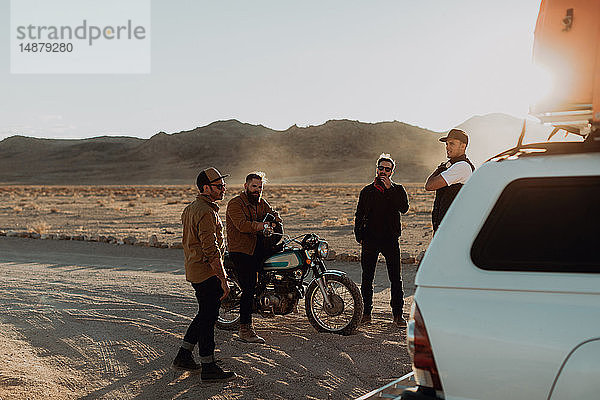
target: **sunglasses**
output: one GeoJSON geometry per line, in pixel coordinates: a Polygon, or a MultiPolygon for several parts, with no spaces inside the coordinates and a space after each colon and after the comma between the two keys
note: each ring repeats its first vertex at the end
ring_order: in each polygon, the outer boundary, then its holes
{"type": "Polygon", "coordinates": [[[224,190],[226,186],[226,184],[210,184],[208,185],[216,187],[220,190],[224,190]]]}
{"type": "Polygon", "coordinates": [[[393,168],[382,166],[381,165],[376,168],[380,171],[382,171],[391,172],[393,168]]]}

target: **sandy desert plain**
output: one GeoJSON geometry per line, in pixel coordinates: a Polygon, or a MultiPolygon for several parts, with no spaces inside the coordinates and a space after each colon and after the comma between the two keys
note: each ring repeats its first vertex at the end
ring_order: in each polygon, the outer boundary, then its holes
{"type": "MultiPolygon", "coordinates": [[[[192,289],[183,277],[183,250],[176,248],[181,239],[180,215],[183,208],[196,197],[197,190],[192,186],[0,186],[0,306],[0,399],[173,399],[196,398],[227,399],[335,399],[356,398],[410,371],[410,360],[406,350],[405,333],[392,326],[389,305],[389,284],[384,263],[378,265],[375,287],[374,322],[348,337],[315,332],[306,318],[302,301],[298,313],[274,318],[255,318],[257,330],[268,342],[262,346],[238,342],[235,333],[216,330],[217,357],[240,377],[228,383],[202,383],[198,375],[173,371],[170,364],[183,334],[196,310],[192,289]],[[26,232],[52,237],[62,235],[80,240],[47,240],[15,237],[13,231],[27,237],[26,232]],[[135,236],[136,245],[102,243],[111,235],[117,240],[135,236]],[[166,248],[148,247],[149,241],[157,241],[166,248]]],[[[344,270],[360,285],[359,245],[354,241],[352,230],[354,213],[361,184],[317,184],[283,185],[267,184],[263,195],[283,216],[286,233],[292,235],[313,232],[326,239],[337,256],[327,264],[329,268],[344,270]]],[[[418,184],[405,184],[411,205],[409,212],[402,217],[403,232],[400,242],[404,257],[417,257],[429,244],[432,234],[430,215],[433,197],[418,184]]],[[[409,311],[414,291],[415,264],[404,264],[405,312],[409,311]]],[[[241,190],[241,186],[230,185],[221,209],[223,221],[226,202],[241,190]]]]}

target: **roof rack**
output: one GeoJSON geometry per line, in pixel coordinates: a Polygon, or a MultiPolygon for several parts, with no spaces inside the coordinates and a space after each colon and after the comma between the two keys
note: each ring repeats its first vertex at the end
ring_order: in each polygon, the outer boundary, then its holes
{"type": "Polygon", "coordinates": [[[552,125],[560,129],[585,137],[591,132],[591,126],[590,122],[593,118],[593,104],[568,104],[561,107],[544,105],[537,105],[530,108],[530,114],[540,120],[543,124],[552,125]],[[553,110],[551,111],[541,111],[543,110],[553,110]]]}
{"type": "Polygon", "coordinates": [[[508,160],[512,160],[524,157],[536,156],[570,154],[587,153],[600,152],[600,137],[589,135],[584,142],[551,142],[533,143],[514,147],[498,154],[486,161],[495,161],[499,162],[508,160]]]}
{"type": "Polygon", "coordinates": [[[585,114],[583,109],[580,114],[565,112],[561,112],[543,113],[549,118],[545,119],[539,115],[535,115],[545,124],[552,123],[555,127],[546,140],[548,141],[563,129],[566,133],[572,133],[580,136],[584,138],[584,142],[550,142],[534,143],[523,145],[523,141],[526,133],[526,120],[524,119],[521,131],[516,146],[510,149],[504,151],[490,158],[486,161],[499,161],[510,160],[525,156],[538,155],[579,153],[596,152],[600,151],[600,121],[592,120],[591,115],[591,105],[585,105],[590,106],[589,114],[585,114]],[[551,123],[550,113],[556,117],[559,113],[564,117],[563,121],[568,124],[559,126],[557,118],[553,118],[551,123]],[[577,115],[589,115],[590,119],[577,121],[574,118],[568,119],[577,115]]]}

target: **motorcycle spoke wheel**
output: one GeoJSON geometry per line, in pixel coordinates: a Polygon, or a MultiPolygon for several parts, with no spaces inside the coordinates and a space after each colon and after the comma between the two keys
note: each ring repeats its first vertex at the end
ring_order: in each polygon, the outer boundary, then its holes
{"type": "Polygon", "coordinates": [[[333,330],[338,330],[346,326],[352,317],[354,311],[352,306],[351,295],[345,286],[337,282],[329,282],[326,290],[330,293],[332,305],[328,306],[319,290],[315,292],[315,299],[313,303],[313,312],[316,318],[326,329],[333,330]],[[345,304],[349,303],[350,307],[346,308],[345,304]]]}
{"type": "Polygon", "coordinates": [[[240,307],[239,303],[236,305],[230,306],[226,308],[222,306],[219,310],[219,320],[220,320],[225,323],[229,321],[230,322],[238,318],[239,318],[240,307]]]}
{"type": "Polygon", "coordinates": [[[347,334],[351,333],[358,325],[362,316],[362,299],[358,288],[353,281],[346,277],[332,276],[327,276],[327,284],[326,288],[329,294],[331,305],[328,305],[316,283],[312,284],[307,294],[306,303],[307,314],[311,323],[320,331],[347,334]]]}
{"type": "Polygon", "coordinates": [[[223,330],[236,330],[239,328],[240,308],[241,290],[236,282],[232,284],[230,284],[230,293],[221,303],[219,310],[219,314],[216,323],[216,327],[223,330]]]}

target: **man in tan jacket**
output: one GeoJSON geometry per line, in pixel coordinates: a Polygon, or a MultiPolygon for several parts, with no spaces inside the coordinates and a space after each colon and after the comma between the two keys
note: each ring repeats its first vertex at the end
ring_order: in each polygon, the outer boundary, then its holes
{"type": "Polygon", "coordinates": [[[222,175],[213,167],[201,171],[197,178],[197,186],[200,192],[196,200],[187,206],[182,213],[183,235],[183,244],[185,259],[186,280],[192,283],[198,303],[199,310],[186,332],[181,346],[173,364],[175,368],[192,371],[201,369],[201,380],[206,381],[221,381],[235,378],[235,373],[223,370],[215,363],[214,352],[215,347],[214,329],[222,299],[226,297],[229,292],[226,273],[223,266],[223,257],[225,250],[223,235],[223,225],[218,214],[219,208],[216,202],[223,199],[226,190],[223,178],[229,175],[222,175]],[[192,352],[197,343],[201,366],[195,363],[192,352]]]}
{"type": "Polygon", "coordinates": [[[264,251],[264,239],[263,232],[272,233],[274,228],[283,222],[279,215],[262,196],[264,173],[257,172],[247,175],[244,186],[244,191],[229,201],[226,212],[226,223],[228,248],[242,292],[240,304],[240,320],[239,339],[245,342],[256,343],[265,343],[264,339],[256,334],[252,325],[253,300],[257,282],[257,276],[265,256],[264,251]],[[268,213],[275,217],[275,222],[264,222],[264,218],[268,213]]]}

